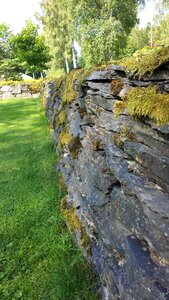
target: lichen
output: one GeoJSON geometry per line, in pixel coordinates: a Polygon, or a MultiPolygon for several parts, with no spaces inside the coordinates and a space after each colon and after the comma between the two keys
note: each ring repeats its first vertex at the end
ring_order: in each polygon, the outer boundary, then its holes
{"type": "Polygon", "coordinates": [[[140,78],[144,76],[144,75],[151,76],[156,69],[160,66],[164,64],[169,61],[169,46],[161,46],[154,48],[146,47],[139,51],[135,52],[133,56],[124,60],[120,63],[124,68],[134,74],[140,78]]]}
{"type": "Polygon", "coordinates": [[[129,114],[133,116],[140,117],[148,117],[154,120],[158,125],[162,125],[167,124],[169,123],[169,94],[163,94],[159,92],[157,87],[155,86],[149,86],[151,87],[143,88],[134,88],[129,91],[126,97],[125,103],[129,114]]]}
{"type": "Polygon", "coordinates": [[[63,215],[65,220],[68,227],[71,232],[76,232],[76,231],[80,232],[80,243],[83,249],[88,253],[90,253],[91,249],[91,243],[90,239],[82,222],[76,213],[76,209],[68,204],[67,199],[68,198],[64,197],[61,202],[61,211],[63,215]]]}

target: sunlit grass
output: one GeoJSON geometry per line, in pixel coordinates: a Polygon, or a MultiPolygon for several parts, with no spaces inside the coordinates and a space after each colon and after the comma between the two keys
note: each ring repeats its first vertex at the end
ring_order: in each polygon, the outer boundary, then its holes
{"type": "Polygon", "coordinates": [[[92,287],[95,283],[85,259],[72,241],[63,221],[60,211],[59,204],[61,196],[57,183],[55,171],[55,155],[52,142],[49,135],[46,119],[43,112],[40,100],[25,99],[23,100],[5,100],[0,102],[0,282],[0,300],[7,300],[17,299],[30,300],[77,300],[83,299],[90,300],[98,298],[92,293],[92,287]]]}

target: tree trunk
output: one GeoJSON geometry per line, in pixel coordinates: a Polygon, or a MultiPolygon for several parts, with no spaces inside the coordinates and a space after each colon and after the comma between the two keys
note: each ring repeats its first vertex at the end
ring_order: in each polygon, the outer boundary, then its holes
{"type": "Polygon", "coordinates": [[[72,51],[73,65],[74,69],[77,68],[77,62],[75,49],[74,44],[74,43],[73,41],[72,47],[72,51]]]}
{"type": "Polygon", "coordinates": [[[65,61],[66,67],[66,72],[69,73],[70,69],[69,71],[69,66],[67,57],[67,53],[66,55],[65,61]]]}

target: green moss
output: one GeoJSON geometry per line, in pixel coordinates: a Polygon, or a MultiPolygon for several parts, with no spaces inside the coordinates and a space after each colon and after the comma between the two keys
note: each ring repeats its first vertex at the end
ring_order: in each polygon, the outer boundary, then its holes
{"type": "Polygon", "coordinates": [[[168,124],[169,122],[169,94],[161,94],[158,90],[156,86],[150,86],[152,87],[142,88],[134,88],[129,91],[126,100],[126,107],[130,115],[138,117],[149,117],[154,120],[157,124],[161,125],[168,124]]]}
{"type": "Polygon", "coordinates": [[[69,128],[65,127],[62,131],[59,136],[58,143],[58,147],[60,151],[61,151],[63,147],[69,144],[71,137],[70,133],[69,132],[69,128]]]}
{"type": "Polygon", "coordinates": [[[125,108],[125,102],[123,101],[116,101],[116,104],[115,102],[113,113],[114,111],[114,117],[117,119],[123,112],[125,108]]]}
{"type": "Polygon", "coordinates": [[[82,75],[83,69],[77,69],[72,71],[64,77],[63,87],[61,91],[61,95],[62,101],[66,103],[70,103],[74,100],[75,100],[77,96],[77,92],[75,90],[75,82],[79,77],[81,73],[82,75]]]}
{"type": "Polygon", "coordinates": [[[37,79],[39,80],[35,80],[29,81],[29,87],[31,92],[35,94],[38,93],[40,93],[41,92],[43,79],[37,79]]]}
{"type": "Polygon", "coordinates": [[[63,215],[68,227],[71,232],[74,232],[79,231],[80,233],[80,243],[83,249],[88,253],[90,253],[91,249],[91,242],[89,237],[83,224],[80,219],[76,213],[76,209],[68,204],[67,199],[68,198],[64,197],[61,202],[61,211],[63,215]]]}
{"type": "Polygon", "coordinates": [[[64,179],[63,174],[60,172],[58,172],[58,180],[59,186],[61,190],[63,193],[67,193],[67,186],[64,179]]]}
{"type": "Polygon", "coordinates": [[[155,70],[160,66],[165,63],[169,61],[169,46],[162,46],[160,47],[152,48],[148,47],[142,48],[144,49],[138,51],[130,58],[128,58],[122,61],[121,62],[120,64],[127,69],[127,70],[136,75],[140,78],[145,75],[151,76],[154,71],[155,70]]]}
{"type": "Polygon", "coordinates": [[[67,117],[66,110],[62,110],[59,114],[59,120],[60,124],[65,124],[67,119],[67,117]]]}
{"type": "Polygon", "coordinates": [[[77,157],[82,146],[81,145],[80,138],[78,137],[71,137],[71,139],[70,139],[68,147],[71,154],[72,154],[73,158],[77,158],[77,157]]]}
{"type": "Polygon", "coordinates": [[[135,136],[134,135],[131,131],[131,130],[126,127],[126,125],[123,125],[121,132],[117,133],[115,133],[112,137],[112,142],[116,144],[119,148],[123,148],[124,142],[127,140],[134,140],[135,136]]]}

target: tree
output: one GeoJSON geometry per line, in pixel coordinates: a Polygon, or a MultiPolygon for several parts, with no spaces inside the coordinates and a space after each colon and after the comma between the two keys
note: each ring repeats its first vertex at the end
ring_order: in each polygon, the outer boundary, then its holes
{"type": "Polygon", "coordinates": [[[47,41],[50,46],[52,55],[53,55],[53,60],[52,64],[53,64],[59,69],[65,68],[69,72],[69,66],[72,62],[72,55],[71,49],[73,42],[75,29],[74,28],[74,23],[72,18],[71,9],[71,1],[66,0],[58,0],[60,1],[52,0],[42,0],[41,4],[43,15],[41,19],[44,26],[44,31],[47,41]]]}
{"type": "Polygon", "coordinates": [[[139,26],[137,25],[133,28],[128,38],[127,47],[125,52],[130,55],[134,53],[136,51],[140,49],[141,49],[146,46],[150,46],[151,27],[151,25],[149,22],[148,25],[144,28],[139,28],[139,26]]]}
{"type": "Polygon", "coordinates": [[[1,76],[3,80],[20,80],[21,78],[21,72],[23,72],[23,69],[18,59],[16,59],[6,58],[2,60],[0,64],[0,78],[1,76]]]}
{"type": "Polygon", "coordinates": [[[13,41],[12,42],[14,50],[14,57],[17,58],[22,66],[26,73],[31,74],[33,74],[33,78],[34,77],[36,73],[40,73],[47,69],[47,64],[50,60],[51,56],[49,54],[49,50],[47,46],[45,44],[45,39],[43,35],[39,35],[38,32],[38,27],[34,25],[31,21],[27,21],[26,26],[26,27],[22,29],[21,33],[20,33],[13,37],[13,41]]]}
{"type": "Polygon", "coordinates": [[[144,4],[145,0],[79,0],[78,2],[75,0],[43,0],[42,3],[43,13],[42,20],[47,38],[50,42],[52,50],[60,62],[66,61],[66,58],[70,60],[72,43],[75,38],[78,41],[82,48],[82,54],[86,64],[88,66],[122,56],[127,40],[127,36],[137,21],[137,14],[138,6],[144,4]]]}
{"type": "Polygon", "coordinates": [[[9,58],[10,56],[11,48],[10,39],[12,35],[12,33],[9,26],[4,23],[1,23],[0,26],[0,60],[4,59],[5,58],[9,58]]]}

